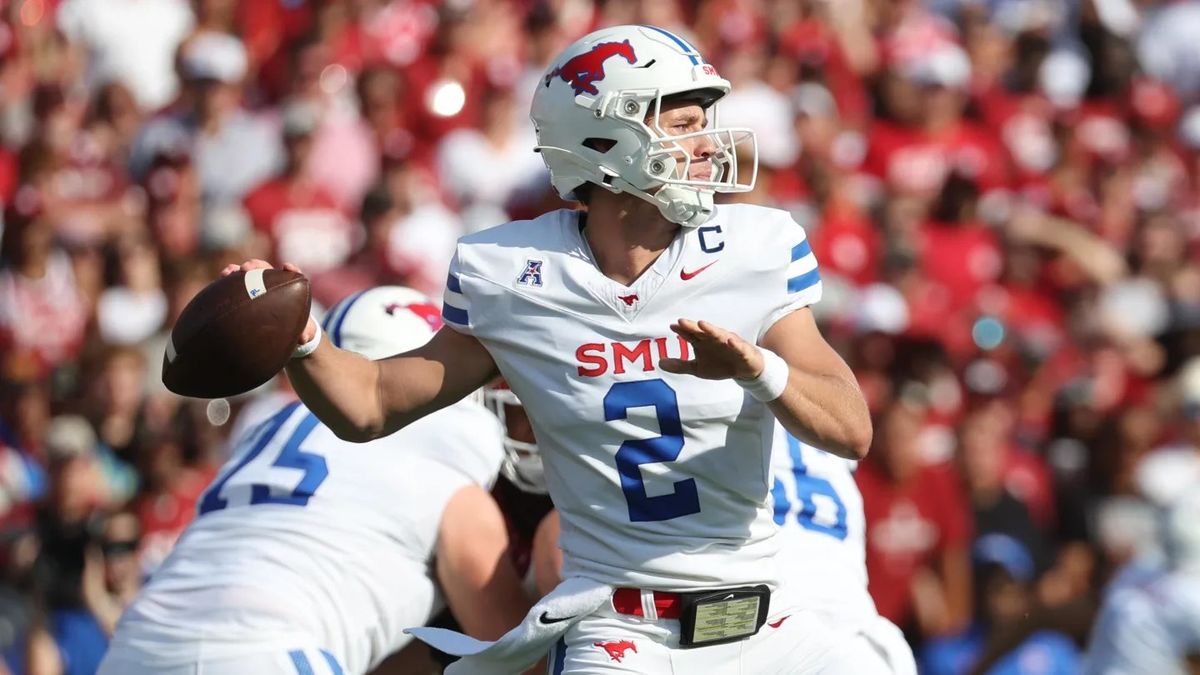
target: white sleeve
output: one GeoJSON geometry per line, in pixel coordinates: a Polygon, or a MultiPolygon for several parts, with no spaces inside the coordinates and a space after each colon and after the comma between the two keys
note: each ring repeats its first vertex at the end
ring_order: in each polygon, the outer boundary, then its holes
{"type": "Polygon", "coordinates": [[[778,275],[773,273],[771,282],[774,287],[768,290],[779,299],[764,321],[759,339],[780,319],[794,311],[814,304],[820,300],[822,293],[822,285],[817,261],[803,228],[789,217],[779,224],[780,230],[777,240],[777,246],[786,250],[788,255],[781,257],[778,275]]]}
{"type": "Polygon", "coordinates": [[[443,299],[442,316],[445,323],[462,334],[472,335],[470,316],[470,300],[463,286],[461,254],[462,245],[456,247],[454,256],[451,261],[443,299]]]}

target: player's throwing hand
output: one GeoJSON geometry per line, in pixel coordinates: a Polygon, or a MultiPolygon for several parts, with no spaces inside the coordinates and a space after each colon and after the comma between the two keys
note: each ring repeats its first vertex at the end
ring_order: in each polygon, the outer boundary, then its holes
{"type": "Polygon", "coordinates": [[[764,367],[763,357],[756,346],[744,340],[736,334],[702,320],[697,322],[687,319],[680,319],[670,326],[671,330],[685,339],[695,351],[695,358],[691,360],[666,358],[659,361],[659,367],[667,372],[691,375],[705,379],[753,379],[761,373],[764,367]]]}
{"type": "MultiPolygon", "coordinates": [[[[240,265],[232,263],[225,266],[220,273],[224,277],[242,270],[248,271],[256,269],[270,269],[274,266],[262,259],[249,259],[240,265]]],[[[297,344],[302,345],[313,339],[317,331],[317,324],[311,317],[298,338],[297,344]]],[[[291,263],[283,263],[283,269],[297,273],[303,273],[299,267],[291,263]]]]}

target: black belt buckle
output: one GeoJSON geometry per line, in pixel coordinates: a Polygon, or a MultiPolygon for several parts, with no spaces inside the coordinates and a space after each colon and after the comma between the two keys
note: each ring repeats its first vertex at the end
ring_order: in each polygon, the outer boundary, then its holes
{"type": "Polygon", "coordinates": [[[680,647],[689,648],[721,644],[738,641],[756,634],[765,622],[769,612],[770,589],[766,584],[711,591],[681,593],[681,621],[680,647]]]}

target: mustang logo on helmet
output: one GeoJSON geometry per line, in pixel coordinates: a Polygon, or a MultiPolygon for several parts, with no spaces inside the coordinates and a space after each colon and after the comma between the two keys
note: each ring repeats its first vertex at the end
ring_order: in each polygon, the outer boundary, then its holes
{"type": "Polygon", "coordinates": [[[620,42],[601,42],[587,52],[575,56],[550,72],[544,80],[547,87],[556,76],[571,85],[577,95],[583,93],[595,95],[599,93],[594,83],[605,79],[604,62],[614,56],[621,56],[630,64],[634,64],[637,59],[629,39],[620,42]]]}

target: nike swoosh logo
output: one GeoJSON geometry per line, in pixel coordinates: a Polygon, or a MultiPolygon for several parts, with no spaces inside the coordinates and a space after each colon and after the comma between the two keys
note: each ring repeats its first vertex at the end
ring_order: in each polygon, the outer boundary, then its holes
{"type": "Polygon", "coordinates": [[[681,269],[680,276],[682,280],[686,281],[693,278],[713,265],[717,261],[713,261],[691,272],[681,269]]]}
{"type": "Polygon", "coordinates": [[[768,622],[768,625],[772,628],[776,629],[780,627],[791,615],[785,615],[785,616],[773,622],[768,622]]]}
{"type": "Polygon", "coordinates": [[[548,612],[543,612],[539,618],[539,622],[545,625],[550,625],[574,619],[576,618],[576,616],[572,616],[556,618],[552,618],[548,616],[548,612]]]}

